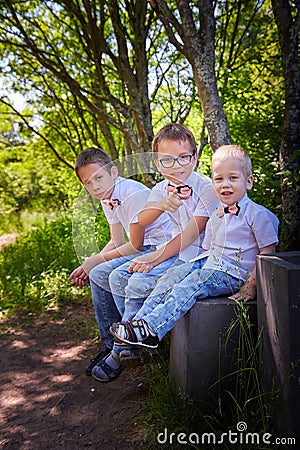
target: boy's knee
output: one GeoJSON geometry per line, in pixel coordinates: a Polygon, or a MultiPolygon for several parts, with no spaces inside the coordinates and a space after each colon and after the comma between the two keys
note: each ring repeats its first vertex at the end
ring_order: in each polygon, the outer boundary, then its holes
{"type": "Polygon", "coordinates": [[[102,263],[98,265],[94,267],[93,267],[89,273],[89,279],[96,283],[100,280],[104,278],[108,278],[109,275],[111,271],[111,268],[106,264],[108,263],[102,263]]]}
{"type": "Polygon", "coordinates": [[[122,274],[120,270],[116,269],[114,269],[109,275],[109,283],[110,285],[114,285],[119,284],[120,280],[122,280],[124,278],[124,274],[122,274]]]}
{"type": "Polygon", "coordinates": [[[95,281],[95,267],[91,269],[89,273],[89,277],[90,281],[95,281]]]}
{"type": "Polygon", "coordinates": [[[157,282],[157,278],[149,276],[147,277],[143,274],[136,273],[130,278],[127,285],[125,289],[126,296],[136,298],[143,298],[147,297],[155,286],[157,282]]]}
{"type": "Polygon", "coordinates": [[[118,278],[118,273],[117,275],[115,270],[113,270],[109,275],[108,279],[109,283],[110,286],[114,286],[117,282],[118,278]]]}
{"type": "Polygon", "coordinates": [[[109,278],[112,283],[124,283],[124,279],[128,280],[132,275],[133,274],[128,271],[128,266],[127,265],[124,267],[120,266],[116,268],[110,273],[109,278]]]}

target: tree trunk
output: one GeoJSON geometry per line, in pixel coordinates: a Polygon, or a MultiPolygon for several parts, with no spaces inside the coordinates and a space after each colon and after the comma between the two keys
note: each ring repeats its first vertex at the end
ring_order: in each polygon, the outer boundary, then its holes
{"type": "Polygon", "coordinates": [[[176,18],[167,4],[166,0],[150,0],[151,5],[163,23],[167,34],[171,43],[188,59],[192,67],[204,117],[205,126],[207,127],[209,138],[209,143],[213,151],[222,145],[229,144],[230,140],[227,118],[224,112],[221,100],[218,93],[215,70],[215,31],[214,4],[212,0],[204,0],[198,2],[199,12],[199,16],[198,21],[201,22],[199,29],[196,28],[194,14],[191,8],[189,0],[176,0],[181,20],[181,24],[176,18]]]}
{"type": "Polygon", "coordinates": [[[282,182],[281,181],[282,204],[282,211],[283,217],[281,235],[281,246],[282,250],[300,250],[300,195],[299,184],[300,142],[299,135],[300,113],[300,76],[298,54],[298,37],[300,21],[300,12],[299,1],[296,13],[293,20],[290,1],[286,0],[272,0],[272,5],[275,19],[278,29],[282,54],[282,60],[285,82],[285,111],[280,152],[280,162],[282,182]]]}

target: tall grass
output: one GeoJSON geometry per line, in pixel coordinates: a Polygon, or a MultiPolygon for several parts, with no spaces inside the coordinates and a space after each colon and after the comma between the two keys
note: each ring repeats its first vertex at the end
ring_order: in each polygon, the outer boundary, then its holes
{"type": "MultiPolygon", "coordinates": [[[[12,313],[18,308],[22,308],[28,311],[40,311],[59,302],[77,297],[85,296],[90,292],[86,289],[81,290],[71,286],[68,277],[71,271],[80,264],[74,249],[72,234],[72,217],[64,216],[55,221],[45,222],[36,229],[24,236],[20,236],[17,242],[2,249],[0,253],[0,306],[2,315],[12,313]]],[[[99,236],[99,245],[101,249],[108,238],[108,231],[106,222],[100,213],[96,227],[96,233],[101,229],[99,236]]]]}
{"type": "Polygon", "coordinates": [[[229,397],[231,421],[236,424],[241,421],[246,422],[251,429],[263,434],[272,430],[273,425],[274,403],[278,396],[278,392],[275,389],[271,392],[266,392],[261,379],[261,365],[260,350],[263,344],[262,339],[262,330],[257,330],[257,324],[253,322],[249,316],[249,311],[247,305],[241,302],[236,301],[236,318],[227,329],[225,347],[231,339],[235,339],[237,345],[233,354],[232,372],[229,375],[234,381],[232,390],[227,392],[229,397]]]}
{"type": "MultiPolygon", "coordinates": [[[[169,437],[172,432],[174,434],[185,433],[188,437],[190,433],[195,433],[201,438],[202,434],[213,432],[217,438],[231,430],[236,433],[238,423],[246,423],[248,433],[256,433],[261,436],[265,433],[273,433],[274,429],[273,419],[275,406],[280,394],[279,390],[274,387],[271,392],[267,392],[264,387],[261,376],[261,361],[259,349],[262,344],[262,333],[257,330],[257,326],[251,319],[247,305],[236,301],[236,319],[232,321],[226,333],[225,348],[235,342],[235,348],[232,354],[232,365],[231,369],[226,377],[222,377],[208,389],[207,395],[195,404],[192,399],[187,396],[179,396],[175,398],[168,382],[168,355],[165,350],[162,360],[150,367],[148,385],[150,395],[142,402],[142,408],[144,412],[143,421],[152,425],[145,430],[146,440],[154,449],[158,434],[167,428],[169,437]],[[213,396],[208,395],[211,387],[213,396]],[[218,385],[223,387],[220,389],[215,389],[218,385]],[[223,386],[227,386],[224,392],[223,386]]],[[[237,442],[233,445],[224,439],[222,445],[218,447],[226,450],[251,448],[262,449],[267,447],[237,442]]],[[[207,445],[186,443],[185,448],[207,449],[207,445]]],[[[165,444],[162,448],[181,448],[182,444],[177,446],[175,441],[170,445],[165,444]]]]}

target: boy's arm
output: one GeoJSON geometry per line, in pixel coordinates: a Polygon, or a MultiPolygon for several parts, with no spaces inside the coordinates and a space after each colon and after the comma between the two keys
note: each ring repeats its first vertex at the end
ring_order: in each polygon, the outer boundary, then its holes
{"type": "Polygon", "coordinates": [[[102,250],[99,254],[93,255],[85,260],[83,264],[74,270],[70,275],[68,279],[73,280],[72,284],[76,286],[81,287],[88,283],[88,275],[91,269],[101,263],[122,256],[133,254],[140,251],[143,247],[144,235],[144,227],[137,223],[130,224],[130,242],[124,244],[124,231],[122,225],[118,223],[110,225],[110,229],[111,239],[102,250]]]}
{"type": "Polygon", "coordinates": [[[102,254],[106,252],[110,251],[124,244],[125,240],[124,239],[124,231],[123,227],[121,223],[114,223],[116,224],[111,224],[109,225],[110,231],[110,239],[106,245],[105,245],[101,251],[102,254]]]}
{"type": "Polygon", "coordinates": [[[139,257],[132,261],[132,262],[128,269],[129,271],[140,272],[144,273],[148,272],[155,266],[177,254],[192,244],[199,235],[203,230],[207,222],[208,218],[200,216],[194,216],[190,221],[187,226],[185,230],[170,241],[163,247],[147,255],[139,257]]]}
{"type": "MultiPolygon", "coordinates": [[[[240,290],[235,294],[227,298],[242,301],[246,302],[253,299],[255,297],[256,293],[256,263],[250,276],[240,290]]],[[[275,245],[271,245],[260,249],[259,254],[270,254],[275,253],[275,245]]]]}
{"type": "Polygon", "coordinates": [[[142,250],[143,246],[144,238],[144,232],[145,228],[138,223],[131,223],[130,226],[130,242],[120,244],[120,230],[118,226],[117,232],[117,236],[115,236],[116,230],[113,224],[111,228],[112,232],[112,240],[115,246],[111,250],[107,249],[104,253],[102,250],[99,254],[93,255],[85,260],[83,264],[82,264],[84,271],[88,274],[93,267],[103,262],[123,256],[131,255],[138,252],[142,250]]]}
{"type": "Polygon", "coordinates": [[[147,226],[153,223],[160,215],[166,211],[171,212],[175,212],[183,203],[183,202],[174,191],[166,197],[156,202],[148,202],[138,215],[138,219],[140,224],[144,226],[147,226]]]}
{"type": "MultiPolygon", "coordinates": [[[[91,266],[90,269],[94,266],[104,261],[103,255],[112,251],[117,247],[115,246],[121,246],[124,242],[124,231],[120,222],[115,224],[110,224],[110,239],[106,245],[103,248],[99,254],[92,256],[86,259],[84,263],[91,266]]],[[[88,273],[85,269],[83,263],[82,265],[73,270],[68,279],[70,282],[72,279],[72,285],[82,287],[88,284],[88,273]]]]}

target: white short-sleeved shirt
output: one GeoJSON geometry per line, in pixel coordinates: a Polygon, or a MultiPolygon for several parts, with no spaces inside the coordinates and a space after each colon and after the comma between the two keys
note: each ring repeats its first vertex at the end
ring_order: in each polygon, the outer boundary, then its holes
{"type": "Polygon", "coordinates": [[[263,206],[259,205],[251,200],[246,196],[237,204],[241,207],[238,216],[230,214],[226,214],[219,218],[216,211],[207,223],[205,237],[203,241],[203,249],[208,250],[209,254],[203,253],[201,257],[208,256],[208,259],[204,267],[228,272],[231,275],[244,281],[251,275],[256,261],[256,256],[261,248],[271,245],[278,245],[278,230],[279,220],[273,213],[263,206]]]}
{"type": "MultiPolygon", "coordinates": [[[[115,180],[115,184],[111,199],[118,199],[121,204],[111,209],[102,200],[101,202],[104,213],[109,224],[121,223],[129,239],[130,237],[130,225],[134,223],[138,223],[138,214],[144,207],[148,201],[150,189],[141,183],[127,178],[119,177],[115,180]]],[[[152,245],[157,246],[162,244],[171,238],[172,224],[168,216],[168,214],[164,213],[150,225],[145,227],[144,245],[152,245]]]]}
{"type": "MultiPolygon", "coordinates": [[[[215,194],[210,178],[198,172],[193,172],[183,184],[189,185],[193,191],[192,195],[173,213],[168,213],[173,224],[172,237],[176,236],[184,231],[193,216],[210,217],[220,203],[215,194]]],[[[196,240],[187,248],[180,252],[179,257],[181,260],[186,261],[196,257],[201,252],[204,233],[203,231],[196,240]]],[[[169,195],[167,188],[169,181],[164,179],[163,181],[154,186],[148,200],[150,202],[158,202],[169,195]]]]}

